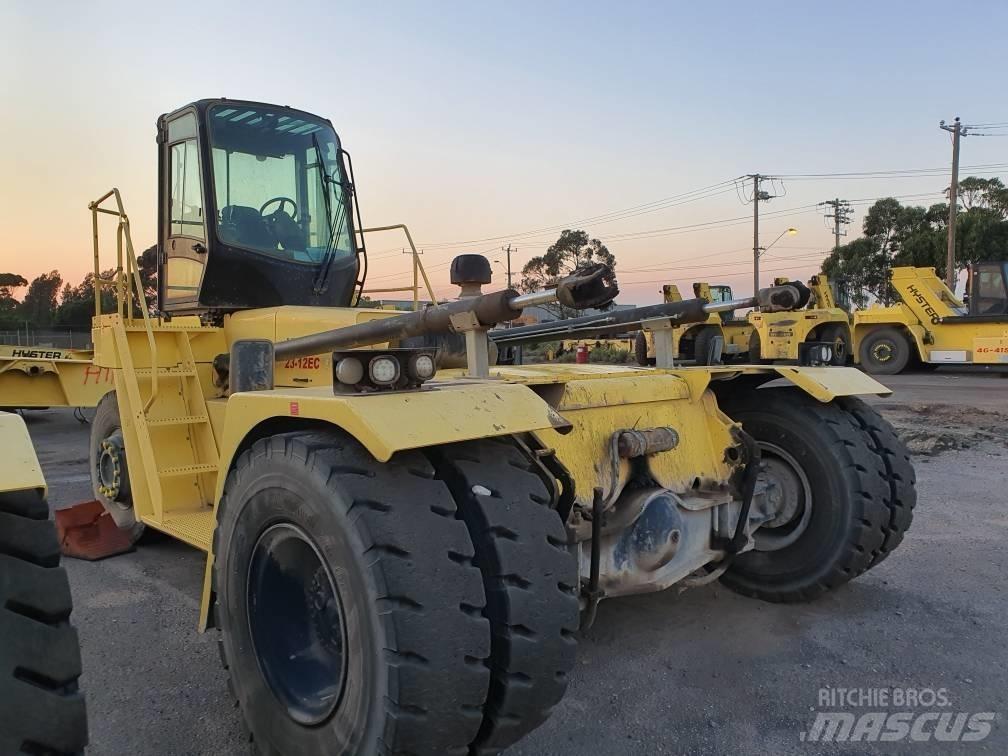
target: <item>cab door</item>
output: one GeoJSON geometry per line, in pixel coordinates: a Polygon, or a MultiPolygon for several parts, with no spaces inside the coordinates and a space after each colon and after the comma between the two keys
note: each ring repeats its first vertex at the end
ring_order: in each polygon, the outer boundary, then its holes
{"type": "Polygon", "coordinates": [[[163,259],[160,284],[161,308],[167,311],[184,310],[198,305],[200,288],[206,263],[207,249],[207,227],[205,213],[205,196],[195,111],[188,111],[175,116],[165,124],[165,141],[162,145],[161,196],[165,198],[161,208],[160,243],[163,259]]]}
{"type": "Polygon", "coordinates": [[[1006,272],[1008,272],[1008,262],[978,263],[972,271],[971,279],[970,314],[975,315],[1008,315],[1008,286],[1006,280],[1006,272]]]}

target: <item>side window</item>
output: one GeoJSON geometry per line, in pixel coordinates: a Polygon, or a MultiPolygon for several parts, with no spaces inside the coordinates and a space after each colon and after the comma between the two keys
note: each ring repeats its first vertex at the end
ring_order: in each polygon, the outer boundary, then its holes
{"type": "Polygon", "coordinates": [[[170,146],[170,200],[169,235],[190,237],[206,241],[204,212],[197,145],[196,139],[189,139],[170,146]]]}

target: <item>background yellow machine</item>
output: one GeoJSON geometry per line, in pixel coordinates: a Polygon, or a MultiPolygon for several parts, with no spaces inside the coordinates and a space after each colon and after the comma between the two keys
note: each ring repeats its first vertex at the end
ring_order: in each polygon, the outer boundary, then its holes
{"type": "MultiPolygon", "coordinates": [[[[735,318],[731,312],[712,313],[705,323],[681,325],[673,330],[673,352],[678,360],[692,360],[697,366],[742,359],[754,364],[765,362],[800,362],[804,344],[828,343],[832,349],[829,364],[844,365],[849,361],[851,340],[848,311],[844,303],[837,305],[837,298],[826,275],[820,274],[810,280],[808,286],[785,278],[775,279],[775,285],[793,285],[801,294],[801,300],[793,310],[768,312],[753,310],[744,318],[735,318]],[[719,338],[721,346],[719,353],[714,345],[719,338]]],[[[647,331],[641,330],[635,339],[635,357],[639,365],[655,365],[655,350],[653,340],[647,331]]],[[[733,295],[729,286],[693,283],[695,296],[713,302],[730,300],[733,295]]],[[[682,301],[676,285],[664,285],[663,290],[665,301],[682,301]]]]}
{"type": "Polygon", "coordinates": [[[954,295],[932,268],[898,267],[892,269],[890,279],[892,287],[900,298],[900,303],[888,307],[874,306],[855,312],[853,322],[855,355],[862,367],[870,373],[897,374],[910,365],[973,364],[1008,365],[1008,262],[979,263],[970,269],[968,305],[954,295]]]}
{"type": "Polygon", "coordinates": [[[60,562],[60,549],[46,499],[46,485],[23,419],[15,414],[0,412],[0,555],[0,741],[0,754],[80,754],[87,742],[87,724],[84,700],[77,686],[82,669],[77,633],[69,621],[72,605],[69,582],[60,562]]]}
{"type": "Polygon", "coordinates": [[[114,387],[110,371],[94,366],[91,351],[33,346],[0,345],[0,407],[10,409],[56,407],[94,407],[102,397],[114,387]]]}
{"type": "MultiPolygon", "coordinates": [[[[711,312],[705,322],[686,324],[672,329],[673,352],[679,360],[689,360],[698,365],[706,365],[748,356],[752,327],[745,318],[735,318],[733,311],[711,312]],[[716,338],[720,338],[721,348],[719,357],[714,343],[716,338]]],[[[709,302],[727,302],[733,299],[732,288],[726,285],[711,285],[705,282],[693,283],[694,296],[709,302]]],[[[637,333],[634,343],[635,359],[640,366],[654,365],[656,360],[654,342],[649,331],[643,330],[637,333]]],[[[662,286],[664,302],[680,302],[683,298],[675,284],[667,284],[662,286]]]]}
{"type": "MultiPolygon", "coordinates": [[[[808,281],[808,288],[803,289],[804,302],[792,312],[766,312],[754,311],[749,313],[748,320],[752,327],[748,351],[749,361],[756,363],[763,361],[800,361],[802,344],[817,343],[828,343],[831,348],[830,364],[843,366],[848,363],[851,353],[851,339],[848,307],[842,302],[838,305],[836,296],[826,275],[818,274],[808,281]]],[[[789,279],[777,278],[775,284],[789,283],[789,279]]]]}
{"type": "MultiPolygon", "coordinates": [[[[698,299],[586,317],[595,337],[631,325],[655,331],[658,368],[599,365],[491,366],[487,332],[528,306],[556,299],[575,309],[604,306],[617,293],[607,268],[580,271],[545,292],[480,291],[490,280],[490,262],[474,254],[455,258],[450,279],[462,288],[459,299],[410,314],[349,307],[365,284],[366,254],[349,159],[329,121],[288,107],[232,100],[201,100],[159,118],[159,315],[133,306],[139,282],[127,218],[115,189],[91,205],[96,230],[105,215],[115,218],[120,242],[115,279],[117,310],[94,319],[95,364],[112,371],[115,389],[101,400],[92,427],[92,473],[96,494],[122,528],[154,527],[208,552],[202,621],[217,628],[230,684],[259,751],[286,754],[497,753],[540,724],[563,694],[573,665],[578,624],[591,622],[600,598],[717,581],[752,596],[774,601],[807,601],[841,585],[887,558],[909,527],[915,500],[913,467],[891,427],[853,394],[886,392],[883,386],[854,369],[783,367],[671,368],[670,328],[738,308],[794,306],[799,294],[791,287],[762,291],[757,298],[715,304],[698,299]],[[437,372],[432,337],[453,333],[464,337],[466,369],[437,372]],[[763,388],[780,377],[789,385],[763,388]]],[[[494,333],[533,341],[556,340],[553,323],[540,330],[502,329],[494,333]]]]}

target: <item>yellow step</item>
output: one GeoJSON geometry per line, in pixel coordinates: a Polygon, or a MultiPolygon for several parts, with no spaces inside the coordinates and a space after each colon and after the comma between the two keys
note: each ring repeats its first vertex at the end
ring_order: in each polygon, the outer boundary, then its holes
{"type": "Polygon", "coordinates": [[[216,524],[212,508],[207,507],[200,510],[167,515],[161,524],[151,523],[155,527],[174,537],[179,539],[204,551],[209,551],[212,544],[213,533],[216,524]]]}
{"type": "Polygon", "coordinates": [[[159,470],[159,476],[163,478],[168,477],[173,477],[197,474],[203,474],[212,472],[216,472],[218,468],[216,464],[194,464],[166,468],[159,470]]]}
{"type": "Polygon", "coordinates": [[[146,418],[147,425],[151,427],[187,425],[194,425],[208,422],[208,417],[204,415],[187,415],[183,416],[155,418],[146,418]]]}

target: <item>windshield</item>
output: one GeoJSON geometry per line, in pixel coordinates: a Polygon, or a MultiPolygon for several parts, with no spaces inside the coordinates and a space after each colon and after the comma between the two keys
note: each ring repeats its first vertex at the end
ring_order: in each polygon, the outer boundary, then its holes
{"type": "Polygon", "coordinates": [[[285,115],[283,109],[272,106],[260,108],[224,104],[215,106],[208,112],[218,236],[223,243],[295,262],[317,265],[327,257],[337,259],[353,255],[349,217],[350,198],[340,159],[338,138],[329,124],[302,114],[285,115]]]}

